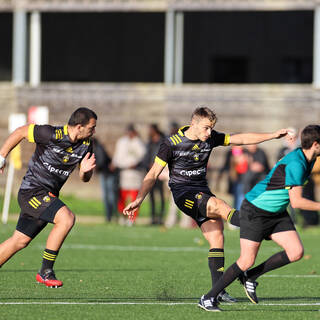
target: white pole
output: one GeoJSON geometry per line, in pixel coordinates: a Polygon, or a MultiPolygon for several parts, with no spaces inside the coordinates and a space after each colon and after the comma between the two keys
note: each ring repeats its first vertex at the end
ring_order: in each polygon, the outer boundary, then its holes
{"type": "Polygon", "coordinates": [[[313,84],[315,88],[320,88],[320,6],[315,7],[314,16],[314,39],[313,58],[313,84]]]}
{"type": "Polygon", "coordinates": [[[165,21],[165,47],[164,76],[164,80],[165,84],[169,85],[173,84],[174,81],[173,76],[174,78],[174,55],[175,27],[175,12],[170,10],[166,12],[165,21]]]}
{"type": "Polygon", "coordinates": [[[183,63],[184,35],[184,13],[182,12],[177,12],[176,16],[176,20],[175,41],[175,70],[174,83],[177,84],[182,84],[183,80],[183,63]]]}
{"type": "Polygon", "coordinates": [[[13,37],[13,65],[12,70],[13,68],[12,74],[13,72],[12,79],[14,85],[19,86],[25,84],[26,64],[26,48],[27,20],[27,13],[23,10],[14,10],[13,37]]]}
{"type": "Polygon", "coordinates": [[[30,28],[30,84],[33,88],[40,84],[41,76],[41,21],[39,12],[36,11],[31,13],[30,28]]]}
{"type": "Polygon", "coordinates": [[[6,187],[5,192],[3,208],[2,215],[2,220],[3,224],[7,224],[8,218],[9,208],[11,195],[13,182],[14,174],[14,166],[13,161],[10,161],[9,164],[7,179],[6,187]]]}

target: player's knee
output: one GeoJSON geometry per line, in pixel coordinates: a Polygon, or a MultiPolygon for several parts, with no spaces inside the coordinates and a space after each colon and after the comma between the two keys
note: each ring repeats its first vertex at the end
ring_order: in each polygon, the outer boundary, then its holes
{"type": "Polygon", "coordinates": [[[217,214],[219,206],[218,201],[218,199],[214,197],[210,197],[210,198],[207,203],[207,216],[210,216],[214,214],[217,214]]]}
{"type": "Polygon", "coordinates": [[[11,239],[13,240],[16,251],[18,251],[28,246],[31,241],[30,239],[24,238],[14,238],[16,239],[11,239]]]}
{"type": "Polygon", "coordinates": [[[75,222],[76,219],[74,214],[71,212],[70,211],[68,217],[65,222],[67,228],[70,229],[74,226],[75,222]]]}
{"type": "Polygon", "coordinates": [[[288,257],[290,261],[290,262],[294,262],[298,261],[303,258],[304,253],[304,249],[302,246],[298,248],[295,248],[295,250],[291,252],[286,252],[288,257]]]}
{"type": "Polygon", "coordinates": [[[255,257],[244,257],[246,258],[240,257],[237,262],[237,263],[241,270],[245,271],[246,270],[247,270],[253,266],[255,262],[255,257]]]}
{"type": "Polygon", "coordinates": [[[61,227],[67,230],[71,230],[75,222],[75,215],[70,211],[69,211],[62,216],[64,217],[60,217],[56,224],[61,227]]]}

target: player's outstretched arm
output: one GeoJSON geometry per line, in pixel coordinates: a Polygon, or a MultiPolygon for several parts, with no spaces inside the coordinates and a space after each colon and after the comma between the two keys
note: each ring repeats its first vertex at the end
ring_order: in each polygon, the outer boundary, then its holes
{"type": "Polygon", "coordinates": [[[128,204],[123,211],[123,214],[129,216],[129,218],[133,217],[133,216],[136,211],[140,206],[147,194],[149,193],[157,179],[160,174],[164,168],[164,167],[159,164],[155,161],[154,164],[146,175],[143,181],[137,197],[136,200],[128,204]]]}
{"type": "Polygon", "coordinates": [[[274,139],[278,139],[286,136],[287,134],[290,138],[291,137],[290,133],[288,129],[281,129],[271,133],[245,133],[235,134],[230,136],[230,145],[242,145],[257,144],[266,141],[274,139]]]}
{"type": "Polygon", "coordinates": [[[20,143],[23,139],[28,137],[28,131],[29,125],[25,125],[25,126],[20,127],[11,133],[4,143],[0,150],[0,173],[3,173],[5,166],[5,160],[8,155],[13,148],[20,143]]]}
{"type": "Polygon", "coordinates": [[[87,182],[90,180],[93,173],[93,170],[96,166],[96,161],[94,153],[90,154],[90,152],[88,152],[82,160],[80,164],[80,169],[79,174],[80,178],[83,182],[87,182]]]}
{"type": "Polygon", "coordinates": [[[320,202],[313,201],[303,197],[302,194],[302,186],[296,186],[289,190],[290,205],[291,203],[292,208],[305,210],[312,211],[319,211],[320,209],[320,202]]]}

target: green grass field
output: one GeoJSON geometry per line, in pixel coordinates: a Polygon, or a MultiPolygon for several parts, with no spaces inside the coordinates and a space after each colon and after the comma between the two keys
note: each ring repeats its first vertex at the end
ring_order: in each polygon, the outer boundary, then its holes
{"type": "MultiPolygon", "coordinates": [[[[25,249],[12,258],[0,271],[0,319],[69,319],[207,319],[211,318],[220,319],[320,319],[320,263],[319,246],[320,228],[301,230],[301,236],[306,248],[305,258],[299,262],[274,271],[259,279],[260,284],[257,291],[260,301],[257,306],[249,303],[241,286],[235,282],[227,290],[240,301],[232,305],[222,304],[221,308],[226,312],[212,313],[201,310],[197,307],[198,298],[210,288],[210,277],[207,265],[207,246],[198,229],[186,230],[175,228],[168,230],[159,227],[140,226],[122,227],[114,224],[108,225],[88,225],[78,224],[73,229],[59,254],[55,267],[58,278],[64,281],[64,287],[57,289],[50,289],[35,282],[35,275],[40,265],[46,237],[50,230],[49,226],[25,249]]],[[[226,267],[235,261],[239,253],[238,231],[226,231],[226,267]]],[[[269,242],[264,242],[257,263],[278,250],[277,246],[269,242]]],[[[6,226],[0,226],[0,241],[5,240],[14,231],[15,223],[10,223],[6,226]]]]}
{"type": "MultiPolygon", "coordinates": [[[[60,199],[67,204],[70,209],[78,215],[93,216],[104,216],[104,208],[103,203],[101,199],[94,200],[90,199],[82,199],[78,197],[71,195],[61,195],[60,199]]],[[[150,217],[150,206],[149,201],[144,201],[141,206],[139,213],[139,217],[150,217]]],[[[16,196],[12,195],[9,208],[9,213],[20,213],[20,208],[16,196]]],[[[4,207],[3,206],[4,197],[0,193],[0,208],[4,207]]],[[[159,206],[160,208],[160,204],[156,204],[159,206]]],[[[167,203],[165,206],[167,207],[167,203]]]]}

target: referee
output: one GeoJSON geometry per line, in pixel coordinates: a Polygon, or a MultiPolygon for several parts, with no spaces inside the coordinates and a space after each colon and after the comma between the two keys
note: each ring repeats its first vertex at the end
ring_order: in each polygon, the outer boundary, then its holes
{"type": "Polygon", "coordinates": [[[294,150],[278,161],[269,174],[246,194],[240,210],[240,241],[241,253],[237,261],[229,267],[213,289],[200,298],[199,306],[208,311],[221,311],[217,305],[217,295],[238,277],[248,297],[252,303],[258,303],[256,292],[257,283],[256,279],[266,273],[301,259],[304,253],[303,245],[292,221],[286,209],[289,204],[294,208],[319,211],[320,203],[303,197],[302,190],[310,175],[316,159],[320,154],[320,125],[309,125],[302,130],[301,137],[301,147],[294,150]],[[280,246],[283,250],[273,255],[257,266],[249,269],[253,266],[261,244],[264,239],[272,240],[280,246]]]}
{"type": "Polygon", "coordinates": [[[36,281],[50,287],[60,287],[64,284],[57,279],[53,270],[53,266],[59,251],[66,237],[74,225],[75,215],[59,198],[59,191],[77,165],[80,164],[79,176],[84,183],[89,181],[95,167],[95,158],[90,140],[95,131],[97,116],[93,111],[87,108],[79,108],[73,112],[66,126],[36,125],[32,124],[23,126],[15,130],[6,140],[0,150],[0,173],[3,173],[6,162],[6,158],[12,149],[24,139],[36,144],[35,152],[29,162],[28,169],[23,179],[18,195],[18,200],[21,210],[16,229],[10,238],[0,244],[0,267],[11,258],[14,254],[28,245],[48,223],[54,224],[53,228],[48,237],[43,256],[42,266],[36,277],[36,281]]]}

